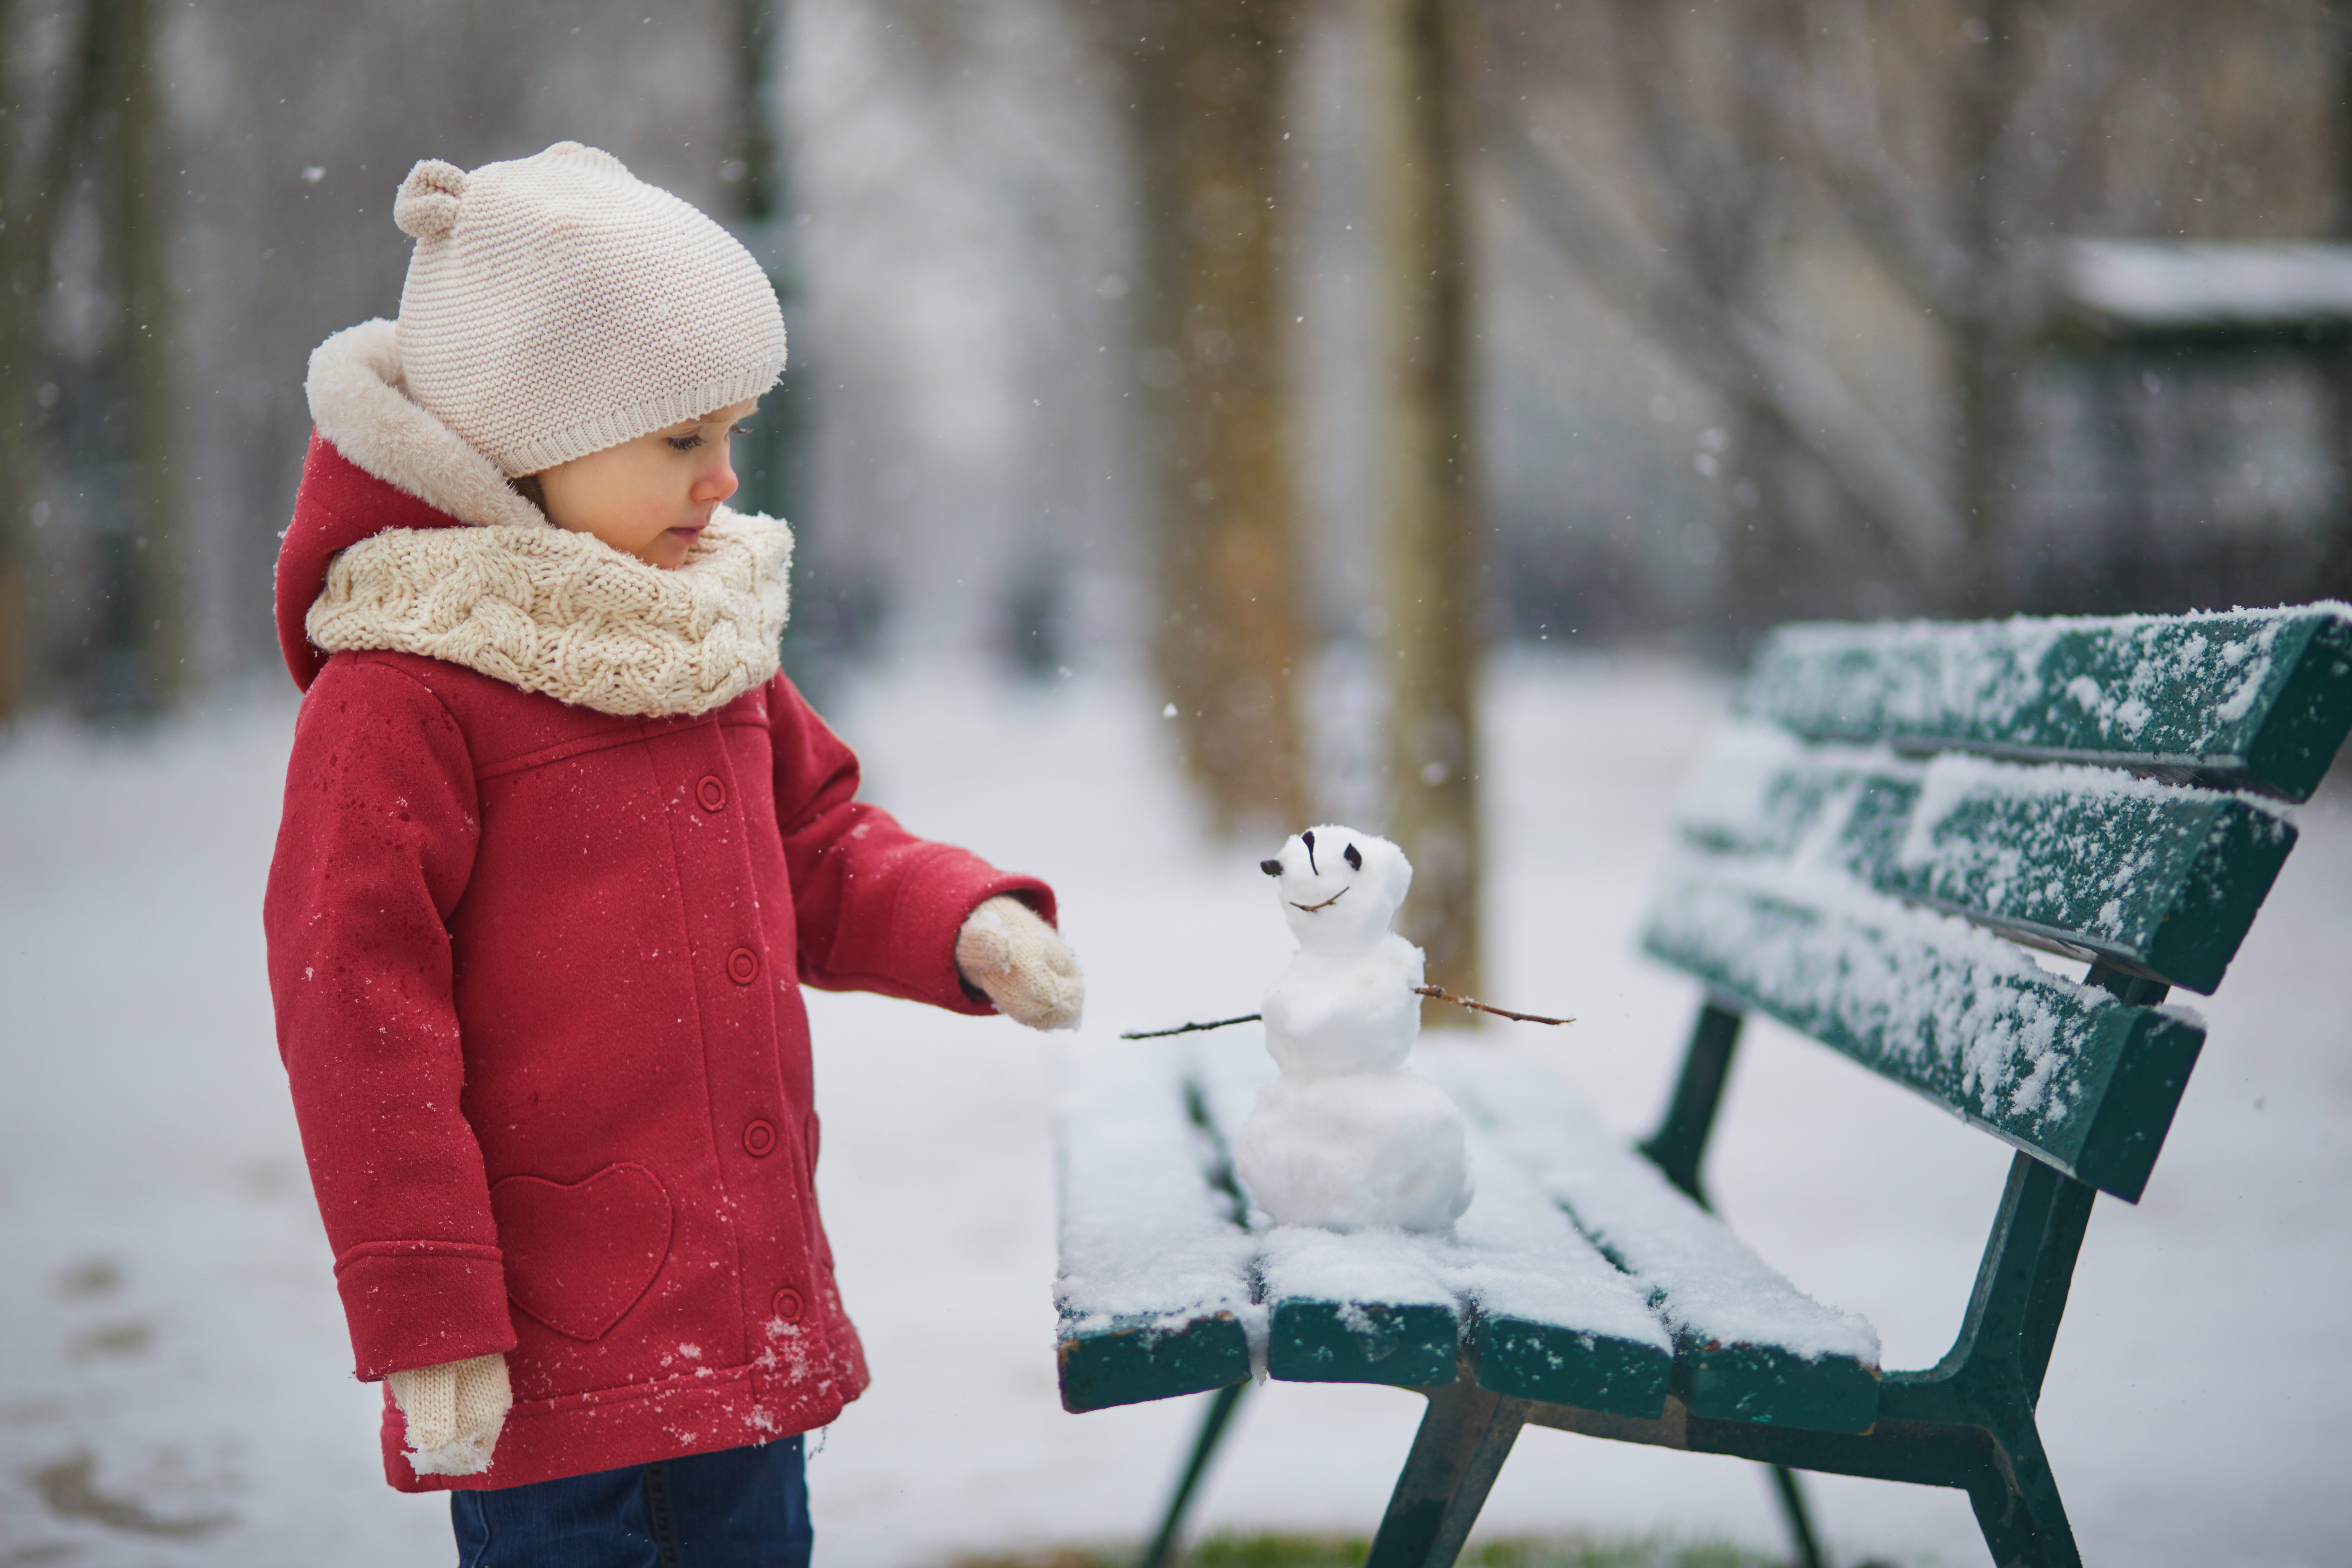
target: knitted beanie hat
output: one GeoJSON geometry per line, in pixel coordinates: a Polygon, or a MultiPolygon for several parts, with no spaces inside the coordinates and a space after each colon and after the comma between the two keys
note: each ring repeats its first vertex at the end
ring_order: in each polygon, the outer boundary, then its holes
{"type": "Polygon", "coordinates": [[[638,180],[611,154],[566,141],[529,158],[487,164],[469,174],[436,159],[419,162],[398,190],[394,221],[415,240],[396,324],[403,377],[412,399],[510,477],[528,475],[759,395],[777,382],[785,363],[785,331],[774,293],[758,264],[727,231],[683,200],[638,180]]]}

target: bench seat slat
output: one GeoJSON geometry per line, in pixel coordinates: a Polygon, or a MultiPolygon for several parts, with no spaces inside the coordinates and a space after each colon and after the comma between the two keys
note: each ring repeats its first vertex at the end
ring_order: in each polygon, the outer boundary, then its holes
{"type": "MultiPolygon", "coordinates": [[[[1279,1226],[1257,1233],[1258,1267],[1269,1322],[1267,1373],[1282,1381],[1376,1383],[1421,1387],[1454,1381],[1463,1320],[1455,1296],[1421,1249],[1391,1237],[1337,1234],[1307,1227],[1279,1226]]],[[[1229,1151],[1261,1085],[1276,1071],[1262,1046],[1262,1031],[1254,1028],[1195,1045],[1191,1054],[1209,1126],[1229,1151]]]]}
{"type": "MultiPolygon", "coordinates": [[[[1423,1386],[1454,1381],[1455,1357],[1466,1352],[1481,1384],[1500,1394],[1568,1403],[1620,1415],[1654,1417],[1663,1409],[1673,1362],[1669,1340],[1638,1289],[1580,1234],[1517,1162],[1473,1127],[1470,1152],[1478,1194],[1451,1237],[1381,1232],[1342,1234],[1282,1226],[1264,1232],[1261,1270],[1272,1320],[1267,1371],[1285,1380],[1382,1382],[1423,1386]]],[[[1213,1124],[1230,1141],[1274,1068],[1255,1037],[1199,1046],[1203,1096],[1213,1124]]]]}
{"type": "Polygon", "coordinates": [[[1685,853],[1662,876],[1643,945],[1741,1005],[1757,1007],[2077,1178],[2128,1201],[2137,1201],[2202,1041],[2202,1028],[2175,1012],[2126,1005],[2105,992],[2051,975],[2013,947],[1954,918],[1905,906],[1830,876],[1755,876],[1735,862],[1685,853]]]}
{"type": "Polygon", "coordinates": [[[1264,1234],[1261,1264],[1269,1313],[1268,1374],[1282,1381],[1371,1383],[1423,1387],[1455,1381],[1463,1318],[1455,1296],[1416,1248],[1392,1237],[1349,1235],[1286,1226],[1264,1234]]]}
{"type": "Polygon", "coordinates": [[[1768,1264],[1717,1218],[1667,1182],[1652,1163],[1598,1125],[1565,1088],[1491,1047],[1475,1058],[1432,1054],[1431,1071],[1485,1134],[1504,1150],[1643,1291],[1675,1340],[1674,1390],[1696,1415],[1843,1432],[1865,1431],[1877,1416],[1880,1358],[1879,1338],[1866,1320],[1814,1300],[1768,1264]]]}
{"type": "Polygon", "coordinates": [[[1808,738],[2126,766],[2165,776],[2307,800],[2352,721],[2352,608],[2326,605],[2291,609],[2170,616],[1783,626],[1765,641],[1738,701],[1740,712],[1774,721],[1808,738]]]}
{"type": "Polygon", "coordinates": [[[1227,1386],[1251,1374],[1245,1323],[1252,1314],[1250,1277],[1255,1244],[1238,1222],[1232,1198],[1213,1186],[1172,1052],[1133,1050],[1072,1053],[1058,1109],[1060,1179],[1059,1375],[1065,1406],[1074,1413],[1227,1386]]]}
{"type": "Polygon", "coordinates": [[[1948,753],[1924,763],[1844,746],[1809,746],[1774,725],[1734,721],[1720,731],[1685,795],[1678,829],[1694,847],[1746,861],[1841,871],[1884,892],[1960,914],[2000,931],[2208,994],[2219,984],[2293,845],[2295,829],[2269,807],[2238,796],[2073,766],[2022,766],[1948,753]]]}
{"type": "MultiPolygon", "coordinates": [[[[1467,1132],[1476,1194],[1452,1242],[1428,1241],[1474,1313],[1471,1352],[1479,1384],[1496,1393],[1644,1418],[1661,1414],[1672,1377],[1673,1344],[1643,1291],[1574,1226],[1517,1156],[1473,1119],[1467,1132]]],[[[1423,1071],[1444,1085],[1439,1068],[1445,1048],[1426,1048],[1419,1054],[1423,1071]]]]}

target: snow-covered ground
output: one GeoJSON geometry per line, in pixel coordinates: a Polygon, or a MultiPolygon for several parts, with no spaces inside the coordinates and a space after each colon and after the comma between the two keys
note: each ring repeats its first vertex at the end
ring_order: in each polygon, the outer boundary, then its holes
{"type": "MultiPolygon", "coordinates": [[[[373,1436],[374,1393],[355,1384],[272,1044],[257,918],[292,704],[257,698],[116,743],[38,727],[0,748],[0,1563],[377,1567],[448,1560],[443,1506],[383,1486],[373,1436]]],[[[1055,880],[1091,983],[1087,1026],[1060,1042],[867,997],[814,997],[827,1143],[822,1185],[843,1278],[877,1383],[828,1435],[810,1470],[824,1562],[886,1568],[1061,1541],[1135,1538],[1151,1516],[1197,1414],[1191,1402],[1068,1416],[1055,1396],[1050,1289],[1055,1259],[1047,1105],[1057,1052],[1118,1050],[1118,1030],[1251,1010],[1289,946],[1255,863],[1272,845],[1204,845],[1169,774],[1156,700],[1111,677],[1021,690],[933,669],[877,679],[846,695],[833,716],[867,758],[870,794],[919,827],[1055,880]]],[[[2099,1205],[2043,1403],[2044,1431],[2089,1562],[2112,1564],[2340,1563],[2352,1531],[2352,1349],[2333,1324],[2352,1285],[2352,801],[2340,787],[2301,813],[2305,838],[2209,1017],[2211,1040],[2145,1203],[2099,1205]]],[[[1633,955],[1629,941],[1668,804],[1723,696],[1708,679],[1655,662],[1509,661],[1496,672],[1488,714],[1490,993],[1503,1004],[1582,1019],[1536,1048],[1613,1124],[1638,1127],[1657,1109],[1694,1000],[1688,986],[1633,955]]],[[[1807,1042],[1759,1027],[1744,1051],[1709,1174],[1725,1210],[1767,1257],[1823,1299],[1871,1316],[1895,1366],[1933,1361],[1957,1325],[2007,1152],[1807,1042]]],[[[1253,1394],[1202,1500],[1202,1524],[1369,1530],[1412,1434],[1419,1402],[1390,1389],[1276,1384],[1253,1394]]],[[[1483,1529],[1778,1537],[1763,1479],[1747,1465],[1530,1431],[1506,1468],[1483,1529]]],[[[1973,1564],[1983,1555],[1960,1495],[1822,1479],[1816,1505],[1838,1553],[1973,1564]]]]}

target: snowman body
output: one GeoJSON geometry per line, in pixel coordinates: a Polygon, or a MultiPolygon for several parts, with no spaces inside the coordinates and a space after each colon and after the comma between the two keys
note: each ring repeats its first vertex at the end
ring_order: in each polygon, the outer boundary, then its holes
{"type": "Polygon", "coordinates": [[[1381,1226],[1417,1231],[1443,1230],[1465,1210],[1472,1194],[1460,1113],[1444,1092],[1412,1073],[1407,1061],[1418,1034],[1423,955],[1388,927],[1412,880],[1410,865],[1393,843],[1339,826],[1321,826],[1295,837],[1264,868],[1275,879],[1299,952],[1264,999],[1266,1046],[1282,1073],[1259,1094],[1235,1141],[1234,1167],[1255,1203],[1276,1222],[1348,1230],[1381,1226]]]}

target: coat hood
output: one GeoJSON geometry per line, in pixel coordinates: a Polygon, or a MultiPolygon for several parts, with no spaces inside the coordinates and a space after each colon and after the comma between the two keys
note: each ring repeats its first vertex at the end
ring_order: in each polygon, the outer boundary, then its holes
{"type": "Polygon", "coordinates": [[[332,651],[404,650],[456,663],[527,689],[615,715],[658,716],[704,712],[733,700],[775,673],[778,635],[788,613],[789,530],[779,521],[719,510],[683,566],[661,571],[587,535],[557,528],[511,488],[499,468],[406,395],[393,324],[377,320],[336,334],[313,353],[307,389],[316,426],[292,523],[283,540],[275,588],[281,650],[296,683],[307,690],[332,651]]]}
{"type": "Polygon", "coordinates": [[[282,656],[297,686],[306,690],[328,657],[306,637],[305,616],[324,588],[331,558],[354,543],[389,529],[426,530],[470,526],[551,527],[541,512],[513,489],[496,467],[407,397],[402,380],[394,322],[374,319],[329,337],[311,355],[306,390],[314,426],[291,524],[283,535],[275,582],[275,609],[282,656]]]}

